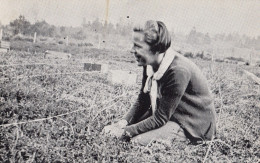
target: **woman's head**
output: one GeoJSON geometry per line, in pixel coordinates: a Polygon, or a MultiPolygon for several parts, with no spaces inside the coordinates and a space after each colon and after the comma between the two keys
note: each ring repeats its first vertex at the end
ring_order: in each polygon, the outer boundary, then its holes
{"type": "Polygon", "coordinates": [[[142,26],[138,25],[134,27],[133,31],[136,32],[144,34],[145,38],[145,41],[151,46],[151,50],[155,53],[163,53],[170,47],[171,43],[171,37],[164,23],[160,21],[157,21],[149,20],[142,26]]]}
{"type": "Polygon", "coordinates": [[[171,43],[171,38],[169,33],[164,23],[159,21],[148,20],[144,25],[138,25],[134,27],[133,31],[133,41],[134,45],[131,51],[133,53],[134,53],[139,65],[143,65],[152,64],[157,59],[158,55],[159,54],[163,53],[170,47],[171,43]]]}

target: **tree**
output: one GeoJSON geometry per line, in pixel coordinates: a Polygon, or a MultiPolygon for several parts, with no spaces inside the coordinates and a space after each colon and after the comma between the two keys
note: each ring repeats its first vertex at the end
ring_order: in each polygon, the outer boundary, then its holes
{"type": "Polygon", "coordinates": [[[49,37],[54,37],[55,36],[57,32],[56,31],[56,27],[53,25],[48,28],[48,32],[47,32],[49,37]]]}
{"type": "Polygon", "coordinates": [[[219,41],[217,40],[223,41],[225,37],[225,34],[223,33],[221,34],[216,34],[214,39],[216,40],[214,41],[219,41]]]}
{"type": "Polygon", "coordinates": [[[211,43],[211,39],[208,33],[206,33],[206,35],[204,37],[204,43],[206,44],[210,44],[211,43]]]}
{"type": "Polygon", "coordinates": [[[62,26],[60,28],[60,33],[65,33],[65,28],[66,27],[62,26]]]}
{"type": "Polygon", "coordinates": [[[86,18],[84,16],[82,23],[82,27],[86,27],[87,26],[86,22],[86,18]]]}
{"type": "Polygon", "coordinates": [[[190,32],[187,38],[187,42],[191,44],[196,44],[198,42],[196,29],[194,26],[193,28],[190,32]]]}
{"type": "Polygon", "coordinates": [[[226,41],[233,41],[234,39],[232,34],[230,33],[229,33],[225,40],[226,41]]]}
{"type": "Polygon", "coordinates": [[[114,25],[111,23],[110,22],[107,26],[107,31],[110,35],[111,34],[115,33],[114,25]]]}
{"type": "Polygon", "coordinates": [[[20,33],[21,34],[26,34],[30,33],[30,29],[29,29],[31,24],[30,23],[30,22],[26,20],[24,16],[20,15],[18,19],[16,19],[12,22],[10,22],[10,25],[13,29],[13,34],[15,35],[20,33]]]}
{"type": "Polygon", "coordinates": [[[55,26],[51,25],[53,26],[49,25],[46,21],[37,21],[35,24],[31,25],[30,32],[31,30],[31,33],[37,32],[38,35],[47,36],[53,37],[55,34],[55,30],[56,30],[55,26]]]}
{"type": "Polygon", "coordinates": [[[102,31],[103,26],[101,22],[100,23],[98,18],[96,18],[96,20],[92,22],[92,24],[91,29],[96,32],[98,32],[98,33],[102,31]]]}
{"type": "Polygon", "coordinates": [[[169,30],[171,36],[171,40],[174,41],[175,37],[176,37],[174,32],[174,28],[172,28],[170,32],[169,30]]]}

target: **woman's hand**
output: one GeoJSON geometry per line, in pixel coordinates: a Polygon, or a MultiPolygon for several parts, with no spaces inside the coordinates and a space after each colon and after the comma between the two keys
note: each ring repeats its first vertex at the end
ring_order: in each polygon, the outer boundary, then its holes
{"type": "Polygon", "coordinates": [[[114,125],[116,125],[120,128],[123,129],[127,126],[128,122],[125,120],[123,119],[119,121],[114,125]]]}
{"type": "Polygon", "coordinates": [[[111,125],[109,125],[104,127],[103,132],[106,134],[108,134],[119,138],[120,137],[122,136],[124,132],[124,128],[126,127],[127,123],[127,121],[125,120],[121,120],[116,123],[111,125]]]}
{"type": "Polygon", "coordinates": [[[106,134],[117,137],[117,138],[121,137],[124,132],[124,129],[121,128],[116,125],[118,124],[112,124],[114,125],[109,125],[104,127],[103,132],[106,134]]]}

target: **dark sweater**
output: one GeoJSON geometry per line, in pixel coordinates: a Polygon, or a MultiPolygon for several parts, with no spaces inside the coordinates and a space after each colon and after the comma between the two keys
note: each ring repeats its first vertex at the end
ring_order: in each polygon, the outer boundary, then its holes
{"type": "Polygon", "coordinates": [[[177,122],[184,130],[186,135],[191,141],[206,140],[211,140],[212,136],[215,135],[216,130],[215,115],[215,110],[212,97],[206,79],[198,67],[191,61],[179,54],[177,54],[173,61],[162,77],[158,82],[158,90],[157,107],[153,115],[139,122],[135,121],[150,109],[150,100],[149,93],[143,93],[143,89],[147,78],[146,71],[146,67],[144,67],[143,74],[142,86],[136,102],[124,117],[124,119],[128,121],[128,126],[126,126],[125,131],[127,133],[132,137],[140,134],[160,127],[164,125],[169,121],[177,122]]]}

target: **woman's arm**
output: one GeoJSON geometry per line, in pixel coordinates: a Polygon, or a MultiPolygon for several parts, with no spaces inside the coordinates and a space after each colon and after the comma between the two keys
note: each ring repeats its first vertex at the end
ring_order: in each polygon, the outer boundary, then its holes
{"type": "Polygon", "coordinates": [[[177,107],[186,89],[190,79],[190,74],[187,69],[181,68],[177,68],[177,67],[173,69],[170,69],[168,73],[166,75],[165,81],[161,81],[164,83],[162,87],[162,97],[158,106],[154,113],[154,115],[138,123],[128,126],[126,126],[124,135],[132,137],[145,132],[158,128],[162,126],[167,123],[177,107]]]}
{"type": "Polygon", "coordinates": [[[136,101],[135,102],[132,106],[130,110],[124,115],[123,119],[125,119],[128,123],[128,125],[130,125],[136,122],[137,119],[141,116],[149,109],[150,105],[150,100],[149,93],[144,93],[143,91],[147,77],[146,72],[146,67],[143,67],[143,76],[141,89],[136,101]]]}
{"type": "Polygon", "coordinates": [[[128,125],[130,125],[136,122],[137,120],[138,119],[149,109],[150,103],[149,93],[146,94],[142,92],[140,92],[136,101],[132,106],[131,108],[123,118],[124,119],[128,122],[128,125]]]}

